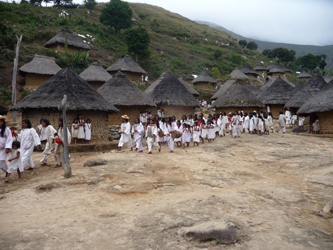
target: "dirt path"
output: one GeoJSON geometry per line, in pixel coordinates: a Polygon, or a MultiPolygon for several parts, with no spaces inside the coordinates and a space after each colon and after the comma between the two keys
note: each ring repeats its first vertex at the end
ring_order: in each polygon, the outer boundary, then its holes
{"type": "MultiPolygon", "coordinates": [[[[0,249],[219,249],[223,248],[234,249],[333,249],[333,217],[320,212],[325,204],[333,198],[333,139],[327,139],[275,133],[269,136],[245,135],[238,139],[227,137],[219,138],[212,143],[184,149],[176,148],[174,154],[169,153],[166,145],[162,147],[162,153],[154,151],[152,155],[143,154],[127,151],[123,152],[77,153],[71,155],[71,164],[74,176],[68,180],[61,177],[63,170],[37,166],[33,173],[24,172],[24,180],[18,182],[14,174],[14,182],[9,184],[3,183],[4,177],[0,177],[0,249]],[[180,229],[207,221],[215,221],[222,218],[232,221],[240,229],[240,239],[236,244],[227,246],[217,245],[215,241],[205,242],[190,241],[178,233],[180,229]],[[91,159],[108,159],[108,165],[92,167],[83,167],[83,163],[91,159]],[[52,183],[54,189],[47,191],[37,191],[36,186],[52,183]]],[[[36,164],[41,157],[41,153],[35,153],[34,158],[36,164]]]]}

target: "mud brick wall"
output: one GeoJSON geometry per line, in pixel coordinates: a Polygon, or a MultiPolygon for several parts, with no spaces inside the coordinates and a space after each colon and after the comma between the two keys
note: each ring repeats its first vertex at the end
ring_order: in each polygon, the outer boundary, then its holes
{"type": "Polygon", "coordinates": [[[172,116],[174,115],[178,121],[179,120],[180,120],[184,114],[185,116],[186,114],[187,118],[190,113],[193,117],[194,115],[194,107],[176,106],[164,105],[157,107],[161,110],[162,109],[164,109],[165,117],[172,116]]]}
{"type": "MultiPolygon", "coordinates": [[[[57,44],[54,44],[50,46],[49,47],[49,48],[54,50],[57,51],[61,52],[65,52],[65,48],[64,44],[60,44],[56,43],[57,44]]],[[[73,47],[75,46],[68,45],[68,52],[74,53],[75,52],[80,52],[82,50],[86,50],[82,48],[73,47]]]]}
{"type": "Polygon", "coordinates": [[[257,80],[257,77],[253,74],[244,74],[248,77],[249,77],[250,80],[257,80]]]}
{"type": "Polygon", "coordinates": [[[320,132],[323,133],[333,133],[333,111],[329,111],[331,112],[324,112],[316,113],[317,118],[318,117],[320,125],[320,132]]]}
{"type": "MultiPolygon", "coordinates": [[[[71,128],[73,120],[80,114],[81,114],[84,120],[90,117],[92,125],[92,141],[96,141],[107,140],[109,139],[108,118],[108,113],[100,111],[67,111],[67,125],[71,133],[71,128]]],[[[29,109],[31,110],[26,110],[22,112],[22,119],[30,119],[34,128],[37,129],[37,127],[40,123],[40,118],[44,118],[48,119],[53,127],[57,130],[58,126],[58,120],[62,115],[62,111],[55,110],[49,109],[29,109]]]]}
{"type": "Polygon", "coordinates": [[[195,88],[199,89],[197,90],[206,91],[210,91],[214,90],[214,85],[213,83],[199,82],[194,84],[195,88]]]}
{"type": "Polygon", "coordinates": [[[94,81],[89,81],[88,83],[96,90],[98,90],[98,88],[99,88],[106,82],[94,81]]]}
{"type": "Polygon", "coordinates": [[[29,88],[34,89],[36,89],[53,76],[51,75],[46,75],[36,74],[28,73],[27,72],[25,81],[26,85],[25,84],[24,89],[28,90],[29,88]]]}
{"type": "MultiPolygon", "coordinates": [[[[126,71],[122,71],[122,73],[126,75],[126,76],[130,81],[141,82],[142,82],[142,75],[143,75],[145,74],[130,72],[126,71]]],[[[109,71],[109,73],[113,76],[118,72],[116,71],[109,71]]]]}
{"type": "MultiPolygon", "coordinates": [[[[269,106],[274,118],[277,119],[278,119],[280,114],[279,112],[282,111],[285,115],[285,112],[284,105],[269,105],[269,106]]],[[[267,108],[266,106],[265,111],[267,114],[267,108]]]]}

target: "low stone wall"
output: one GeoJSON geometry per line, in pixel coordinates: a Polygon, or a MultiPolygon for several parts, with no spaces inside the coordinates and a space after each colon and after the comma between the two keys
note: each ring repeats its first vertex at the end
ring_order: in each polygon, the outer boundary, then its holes
{"type": "Polygon", "coordinates": [[[119,132],[120,127],[119,125],[115,125],[113,126],[109,126],[109,137],[113,139],[111,140],[119,140],[121,136],[121,134],[119,132]]]}
{"type": "Polygon", "coordinates": [[[324,112],[316,113],[317,118],[318,117],[320,125],[320,132],[323,133],[333,133],[333,111],[329,111],[331,112],[324,112]]]}

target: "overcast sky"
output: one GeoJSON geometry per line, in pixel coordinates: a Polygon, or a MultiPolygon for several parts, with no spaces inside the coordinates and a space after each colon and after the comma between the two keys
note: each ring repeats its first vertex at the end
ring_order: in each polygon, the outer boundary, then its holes
{"type": "MultiPolygon", "coordinates": [[[[315,45],[326,45],[333,44],[333,0],[199,0],[147,0],[143,1],[137,0],[127,0],[127,2],[134,2],[145,3],[159,6],[193,20],[199,20],[212,22],[243,36],[267,41],[289,43],[315,45]]],[[[108,2],[104,0],[96,0],[100,2],[108,2]]]]}

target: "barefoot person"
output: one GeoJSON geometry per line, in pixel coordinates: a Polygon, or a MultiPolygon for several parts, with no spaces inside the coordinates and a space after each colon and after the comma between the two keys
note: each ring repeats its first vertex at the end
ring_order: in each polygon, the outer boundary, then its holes
{"type": "Polygon", "coordinates": [[[6,174],[6,178],[8,174],[7,171],[8,167],[7,166],[6,160],[8,160],[8,154],[10,151],[12,147],[12,141],[13,143],[12,136],[10,129],[7,127],[6,126],[6,121],[5,123],[6,117],[7,116],[4,116],[0,115],[0,130],[1,128],[0,135],[0,167],[6,174]]]}
{"type": "Polygon", "coordinates": [[[151,119],[146,131],[146,135],[148,148],[148,154],[152,154],[152,147],[155,146],[159,149],[160,152],[160,147],[157,141],[156,142],[157,136],[157,126],[155,125],[155,121],[152,119],[151,119]]]}
{"type": "MultiPolygon", "coordinates": [[[[56,165],[52,168],[57,168],[61,167],[63,162],[64,162],[64,135],[63,122],[63,118],[59,118],[58,121],[58,123],[59,127],[57,132],[57,136],[55,139],[56,144],[54,157],[56,162],[56,165]]],[[[67,129],[68,140],[68,144],[70,144],[71,140],[71,135],[68,129],[69,128],[65,128],[67,129]]]]}
{"type": "Polygon", "coordinates": [[[122,149],[124,143],[127,143],[127,147],[131,149],[131,151],[133,151],[131,135],[131,125],[129,122],[129,118],[127,115],[123,115],[122,118],[122,123],[119,132],[121,133],[121,137],[118,144],[118,150],[121,151],[121,147],[122,149]]]}
{"type": "Polygon", "coordinates": [[[142,137],[144,132],[144,128],[142,124],[139,119],[140,118],[136,118],[135,121],[134,125],[132,127],[132,133],[134,137],[134,142],[136,146],[135,152],[136,151],[143,152],[142,143],[142,137]]]}
{"type": "Polygon", "coordinates": [[[45,128],[44,133],[45,131],[46,140],[46,144],[45,148],[43,152],[44,155],[42,160],[40,161],[42,166],[46,166],[47,164],[47,160],[51,154],[54,150],[53,143],[54,134],[57,132],[47,119],[43,119],[42,122],[43,127],[45,128]]]}
{"type": "Polygon", "coordinates": [[[23,171],[23,169],[20,152],[20,142],[16,141],[15,140],[12,144],[12,148],[11,159],[7,160],[10,162],[9,167],[7,171],[8,174],[6,179],[5,182],[9,182],[11,174],[17,172],[20,180],[21,178],[21,171],[23,171]]]}
{"type": "MultiPolygon", "coordinates": [[[[29,119],[23,119],[22,124],[22,128],[23,128],[20,133],[17,137],[17,141],[19,141],[21,146],[20,148],[22,163],[22,167],[21,172],[23,172],[25,167],[27,163],[29,164],[29,168],[26,170],[33,170],[34,166],[34,163],[32,159],[32,156],[34,149],[35,146],[38,146],[41,151],[41,143],[37,133],[35,129],[33,128],[31,123],[29,119]]],[[[44,131],[45,133],[45,129],[44,127],[44,131]]]]}

